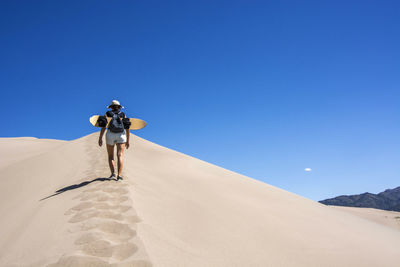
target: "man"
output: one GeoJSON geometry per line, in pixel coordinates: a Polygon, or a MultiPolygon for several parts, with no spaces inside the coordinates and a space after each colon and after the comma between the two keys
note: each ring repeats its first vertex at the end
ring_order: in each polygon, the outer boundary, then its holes
{"type": "MultiPolygon", "coordinates": [[[[118,169],[117,180],[123,180],[122,174],[123,164],[124,150],[129,148],[129,142],[130,134],[129,129],[120,128],[120,124],[122,123],[122,119],[127,117],[122,111],[120,111],[123,107],[118,100],[113,100],[107,108],[111,108],[111,110],[107,111],[105,115],[107,117],[111,117],[113,118],[108,127],[106,135],[106,140],[108,156],[108,160],[111,173],[110,179],[115,179],[114,152],[114,145],[118,146],[117,147],[118,169]]],[[[106,129],[107,128],[103,127],[100,132],[99,141],[98,140],[99,146],[102,146],[103,142],[102,138],[106,129]]]]}

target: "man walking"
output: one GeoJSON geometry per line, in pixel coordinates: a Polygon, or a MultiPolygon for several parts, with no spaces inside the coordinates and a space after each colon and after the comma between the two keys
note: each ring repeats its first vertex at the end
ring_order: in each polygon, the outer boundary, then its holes
{"type": "MultiPolygon", "coordinates": [[[[124,150],[129,148],[129,142],[130,134],[129,129],[125,129],[123,122],[123,119],[127,117],[121,110],[123,107],[118,100],[113,100],[107,108],[109,108],[112,110],[107,111],[105,115],[106,117],[110,117],[112,118],[108,126],[108,129],[106,133],[106,141],[108,156],[108,160],[111,173],[110,179],[116,178],[115,174],[114,147],[115,144],[117,147],[117,151],[118,167],[117,180],[123,180],[122,173],[123,166],[124,150]]],[[[100,132],[99,140],[98,142],[101,147],[103,143],[103,136],[106,129],[107,128],[103,127],[100,132]]]]}

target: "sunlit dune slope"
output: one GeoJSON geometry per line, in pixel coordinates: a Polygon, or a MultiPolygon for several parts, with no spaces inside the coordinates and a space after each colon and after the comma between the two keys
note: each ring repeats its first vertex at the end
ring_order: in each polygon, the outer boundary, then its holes
{"type": "Polygon", "coordinates": [[[14,144],[20,147],[20,153],[15,152],[10,160],[2,158],[14,147],[7,139],[0,140],[1,157],[0,166],[0,237],[0,266],[47,266],[87,266],[91,264],[95,266],[194,266],[398,266],[400,231],[302,197],[150,142],[133,135],[131,147],[126,154],[124,174],[125,180],[121,182],[105,180],[109,173],[105,148],[97,146],[98,132],[72,141],[61,141],[34,139],[13,139],[14,144]],[[25,156],[23,147],[30,142],[37,143],[29,147],[25,156]]]}

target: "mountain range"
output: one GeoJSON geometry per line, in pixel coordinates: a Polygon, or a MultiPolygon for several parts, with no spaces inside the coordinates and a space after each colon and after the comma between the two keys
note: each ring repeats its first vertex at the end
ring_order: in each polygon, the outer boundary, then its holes
{"type": "Polygon", "coordinates": [[[344,195],[320,201],[319,202],[323,204],[339,206],[356,207],[374,208],[392,211],[400,211],[400,186],[393,189],[388,189],[382,192],[375,194],[367,192],[362,194],[354,195],[344,195]]]}

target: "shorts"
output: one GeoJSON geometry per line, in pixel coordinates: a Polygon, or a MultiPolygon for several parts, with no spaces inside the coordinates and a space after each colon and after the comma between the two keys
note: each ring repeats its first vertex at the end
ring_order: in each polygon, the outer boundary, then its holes
{"type": "Polygon", "coordinates": [[[107,145],[114,145],[118,143],[126,143],[127,138],[126,136],[125,129],[124,131],[120,133],[116,133],[112,132],[109,130],[107,130],[106,135],[106,141],[107,145]]]}

